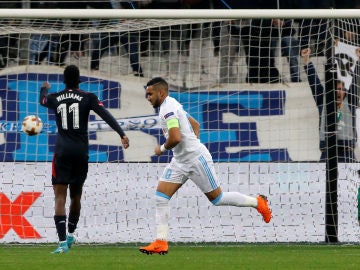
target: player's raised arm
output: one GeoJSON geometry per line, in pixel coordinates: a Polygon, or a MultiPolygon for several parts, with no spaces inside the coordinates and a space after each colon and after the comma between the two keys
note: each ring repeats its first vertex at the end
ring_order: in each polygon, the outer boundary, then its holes
{"type": "Polygon", "coordinates": [[[39,99],[40,104],[44,106],[46,106],[47,100],[46,98],[48,94],[48,90],[49,90],[51,86],[50,85],[48,82],[43,82],[42,86],[41,87],[39,99]]]}

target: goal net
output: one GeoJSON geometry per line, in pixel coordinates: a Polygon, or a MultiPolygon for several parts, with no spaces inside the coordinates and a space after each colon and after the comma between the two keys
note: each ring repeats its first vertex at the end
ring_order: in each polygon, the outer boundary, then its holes
{"type": "Polygon", "coordinates": [[[322,10],[321,16],[301,18],[301,11],[271,13],[270,9],[257,16],[258,11],[176,11],[72,10],[0,10],[0,156],[1,160],[0,201],[0,242],[41,243],[58,241],[53,221],[54,201],[51,183],[51,168],[56,132],[54,113],[40,106],[38,101],[40,86],[45,80],[51,84],[51,92],[63,90],[63,68],[70,64],[78,65],[81,72],[81,89],[97,94],[107,108],[118,120],[130,139],[130,149],[122,149],[119,137],[95,114],[91,114],[89,129],[89,173],[85,184],[77,236],[81,243],[150,242],[155,236],[155,208],[154,195],[158,179],[172,154],[156,157],[153,147],[164,142],[156,112],[145,98],[144,86],[150,78],[161,76],[169,82],[171,93],[201,125],[200,139],[210,150],[224,191],[236,191],[253,196],[264,194],[268,196],[274,219],[267,225],[254,208],[214,207],[190,180],[180,189],[170,202],[171,210],[169,242],[359,242],[358,214],[359,158],[357,139],[358,90],[359,20],[348,15],[322,10]],[[36,136],[28,136],[21,132],[22,119],[28,115],[38,115],[44,122],[43,132],[36,136]],[[279,19],[271,17],[278,13],[279,19]]]}

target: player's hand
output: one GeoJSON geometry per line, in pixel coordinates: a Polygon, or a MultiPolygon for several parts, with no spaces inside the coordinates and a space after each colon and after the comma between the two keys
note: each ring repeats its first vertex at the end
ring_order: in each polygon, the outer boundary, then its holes
{"type": "Polygon", "coordinates": [[[129,147],[129,140],[127,136],[123,136],[121,139],[123,147],[126,149],[129,147]]]}
{"type": "Polygon", "coordinates": [[[302,49],[301,52],[301,56],[303,57],[304,61],[304,62],[306,65],[310,62],[310,58],[311,50],[310,48],[304,48],[306,49],[302,49]]]}
{"type": "Polygon", "coordinates": [[[156,146],[154,151],[157,156],[160,156],[162,153],[160,147],[160,145],[158,145],[156,146]]]}
{"type": "Polygon", "coordinates": [[[345,34],[344,35],[346,40],[352,41],[355,40],[356,37],[356,33],[351,31],[345,31],[345,34]]]}
{"type": "Polygon", "coordinates": [[[51,86],[50,85],[48,82],[43,82],[42,86],[40,87],[43,88],[50,89],[51,86]]]}
{"type": "Polygon", "coordinates": [[[83,56],[84,56],[84,52],[82,51],[71,51],[71,55],[76,59],[78,59],[83,56]]]}
{"type": "Polygon", "coordinates": [[[356,54],[360,60],[360,48],[356,48],[356,54]]]}

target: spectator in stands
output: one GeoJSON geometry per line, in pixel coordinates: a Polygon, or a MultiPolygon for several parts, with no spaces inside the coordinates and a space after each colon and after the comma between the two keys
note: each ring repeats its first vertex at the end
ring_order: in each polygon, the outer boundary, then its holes
{"type": "MultiPolygon", "coordinates": [[[[221,28],[221,32],[220,61],[221,65],[220,70],[220,78],[221,82],[230,82],[233,75],[231,72],[232,60],[236,51],[228,48],[234,46],[230,43],[233,38],[238,39],[240,38],[242,42],[246,57],[247,71],[246,82],[251,83],[277,83],[281,81],[279,72],[275,65],[274,51],[272,49],[271,43],[273,38],[279,35],[277,28],[273,27],[273,20],[269,19],[253,19],[248,21],[242,20],[238,21],[224,22],[221,28]]],[[[276,8],[277,4],[275,0],[264,1],[258,0],[251,1],[227,1],[227,8],[257,9],[258,8],[276,8]]]]}
{"type": "MultiPolygon", "coordinates": [[[[272,19],[272,27],[276,29],[276,31],[272,39],[272,46],[275,51],[274,53],[276,56],[276,48],[281,48],[278,55],[287,57],[290,69],[289,68],[291,82],[300,82],[299,54],[300,52],[299,41],[297,37],[297,33],[294,21],[293,19],[272,19]],[[278,36],[275,35],[278,33],[278,36]],[[279,44],[279,47],[276,45],[279,44]]],[[[271,8],[286,9],[292,9],[296,8],[295,1],[280,1],[271,8]]]]}
{"type": "MultiPolygon", "coordinates": [[[[298,19],[299,27],[299,38],[300,46],[301,50],[307,48],[314,47],[313,53],[317,55],[324,55],[324,50],[326,46],[325,42],[327,38],[327,19],[298,19]]],[[[306,9],[327,9],[332,7],[332,0],[320,0],[316,1],[310,0],[301,0],[297,1],[294,1],[295,8],[306,9]]]]}
{"type": "Polygon", "coordinates": [[[245,19],[240,19],[242,20],[222,21],[220,24],[220,39],[219,48],[220,74],[219,79],[220,83],[231,83],[236,82],[238,78],[238,74],[235,74],[233,70],[234,64],[242,47],[240,44],[243,29],[247,29],[249,21],[245,19]]]}
{"type": "MultiPolygon", "coordinates": [[[[214,22],[203,23],[200,32],[199,29],[198,24],[191,24],[188,30],[186,35],[182,35],[186,37],[183,43],[185,43],[184,50],[189,50],[191,39],[197,35],[211,35],[212,40],[214,47],[214,56],[218,56],[220,47],[220,28],[221,22],[212,21],[214,22]],[[203,33],[203,29],[210,29],[209,33],[203,33]]],[[[214,8],[214,0],[182,0],[183,5],[182,8],[189,9],[210,9],[214,8]]]]}
{"type": "MultiPolygon", "coordinates": [[[[40,64],[46,57],[49,64],[54,61],[56,46],[59,40],[59,36],[55,34],[51,35],[47,34],[31,34],[29,41],[29,64],[40,64]]],[[[30,6],[33,9],[41,8],[42,9],[48,9],[57,8],[57,4],[53,2],[45,2],[31,1],[30,6]]],[[[41,20],[42,25],[46,25],[46,20],[41,20]]]]}
{"type": "MultiPolygon", "coordinates": [[[[238,74],[233,74],[233,65],[237,56],[239,51],[244,47],[240,45],[240,39],[244,43],[242,38],[245,36],[245,32],[248,33],[248,29],[250,24],[250,20],[244,19],[236,20],[221,21],[219,29],[219,40],[220,72],[220,83],[229,83],[233,82],[237,80],[238,74]]],[[[225,2],[220,0],[213,0],[213,5],[214,9],[247,9],[256,8],[256,3],[249,0],[245,1],[241,1],[231,0],[225,2]]],[[[248,64],[248,57],[246,61],[248,64]]],[[[246,51],[245,47],[243,51],[246,51]]]]}
{"type": "MultiPolygon", "coordinates": [[[[143,77],[143,72],[140,63],[138,44],[137,38],[136,38],[134,33],[128,32],[124,33],[96,33],[92,35],[92,42],[91,65],[91,70],[99,70],[101,57],[107,52],[110,52],[110,48],[120,43],[125,46],[125,48],[129,55],[130,64],[133,71],[134,76],[138,76],[143,77]]],[[[115,51],[118,52],[118,50],[115,51]]]]}
{"type": "MultiPolygon", "coordinates": [[[[337,81],[336,85],[337,101],[336,99],[337,107],[337,125],[338,129],[337,138],[337,144],[338,162],[354,162],[355,160],[354,150],[356,138],[355,137],[354,121],[356,97],[356,83],[352,84],[349,90],[344,88],[344,83],[340,81],[337,81]]],[[[326,111],[325,100],[325,88],[321,83],[316,71],[314,65],[310,60],[311,51],[309,47],[300,51],[303,58],[305,66],[304,67],[312,93],[313,97],[318,108],[319,114],[320,147],[321,153],[320,161],[324,161],[326,157],[325,138],[324,132],[325,132],[326,111]]]]}
{"type": "Polygon", "coordinates": [[[53,60],[53,54],[56,48],[55,44],[58,40],[56,36],[51,37],[50,35],[44,34],[32,34],[30,35],[29,46],[29,64],[37,64],[35,65],[41,64],[42,61],[47,58],[48,63],[51,63],[53,60]]]}
{"type": "MultiPolygon", "coordinates": [[[[138,41],[135,33],[128,32],[120,33],[107,33],[103,32],[101,33],[96,33],[92,35],[92,42],[91,65],[91,70],[99,70],[101,56],[102,57],[106,52],[110,52],[110,48],[120,43],[120,44],[124,45],[126,50],[129,55],[130,64],[135,76],[144,77],[143,72],[140,63],[138,41]]],[[[109,9],[114,8],[116,9],[124,7],[121,4],[111,0],[108,2],[103,2],[100,8],[105,8],[109,9]]]]}
{"type": "Polygon", "coordinates": [[[3,34],[5,35],[0,35],[0,69],[2,69],[8,66],[8,62],[11,57],[11,55],[14,54],[10,51],[14,48],[17,48],[18,38],[16,35],[12,34],[3,34]]]}
{"type": "MultiPolygon", "coordinates": [[[[189,25],[176,25],[174,26],[165,26],[142,31],[141,36],[141,54],[145,56],[149,55],[148,51],[152,50],[152,46],[156,44],[153,40],[157,40],[159,44],[159,55],[168,57],[170,53],[171,49],[171,40],[177,40],[178,52],[182,52],[187,54],[187,46],[190,41],[189,32],[189,25]]],[[[144,3],[139,3],[140,8],[145,9],[180,9],[184,7],[182,0],[153,0],[151,1],[147,1],[144,3]]]]}
{"type": "MultiPolygon", "coordinates": [[[[84,55],[85,46],[86,42],[89,38],[87,34],[61,34],[59,37],[59,43],[58,41],[55,57],[55,63],[60,66],[65,66],[65,61],[70,50],[72,56],[73,55],[76,59],[84,55]]],[[[58,2],[58,8],[67,9],[87,9],[88,4],[95,5],[101,5],[101,1],[92,2],[94,1],[77,0],[79,1],[63,2],[58,2]]],[[[71,22],[74,28],[75,27],[81,28],[85,28],[91,23],[87,20],[81,19],[72,19],[71,22]]]]}
{"type": "MultiPolygon", "coordinates": [[[[349,18],[345,19],[339,19],[335,20],[335,28],[334,26],[335,32],[335,36],[337,39],[345,41],[347,43],[352,44],[356,46],[360,46],[360,18],[349,18]]],[[[345,0],[341,1],[335,1],[336,8],[359,9],[360,9],[360,0],[351,0],[353,1],[345,0]]]]}
{"type": "Polygon", "coordinates": [[[273,27],[274,20],[270,19],[253,19],[247,29],[248,31],[243,39],[244,47],[247,57],[248,73],[246,81],[250,83],[279,83],[281,80],[279,72],[275,65],[275,56],[271,46],[271,42],[273,38],[279,36],[278,29],[273,27]]]}
{"type": "MultiPolygon", "coordinates": [[[[62,66],[66,65],[64,64],[70,50],[72,56],[73,55],[76,59],[84,55],[85,46],[86,42],[89,38],[89,34],[82,34],[75,33],[71,34],[61,34],[57,45],[54,60],[55,64],[62,66]]],[[[57,8],[64,9],[85,9],[90,5],[95,8],[102,5],[103,1],[94,1],[76,0],[78,1],[65,2],[61,1],[57,3],[57,8]]],[[[86,29],[90,24],[89,20],[81,19],[71,19],[72,27],[82,29],[86,29]]]]}
{"type": "MultiPolygon", "coordinates": [[[[2,34],[4,35],[0,35],[0,69],[7,67],[10,58],[16,58],[18,54],[17,47],[18,49],[19,35],[17,34],[2,34]]],[[[20,0],[14,0],[12,1],[0,2],[0,8],[21,8],[22,6],[22,1],[20,0]]],[[[9,20],[5,22],[10,25],[11,25],[13,21],[9,20]]]]}
{"type": "MultiPolygon", "coordinates": [[[[86,40],[88,39],[86,35],[82,34],[72,34],[49,35],[45,34],[31,34],[29,44],[29,64],[40,64],[46,57],[48,63],[52,63],[56,65],[63,66],[70,50],[71,54],[77,58],[83,55],[86,40]]],[[[83,0],[79,0],[75,2],[69,2],[35,1],[31,1],[30,6],[32,8],[39,8],[48,9],[52,8],[67,9],[85,9],[87,6],[87,2],[83,0]]],[[[88,20],[78,19],[71,19],[72,27],[82,28],[86,29],[89,23],[88,20]]],[[[58,24],[61,26],[63,22],[59,20],[58,24]]]]}
{"type": "Polygon", "coordinates": [[[280,33],[280,41],[278,38],[274,38],[272,43],[273,49],[277,50],[276,49],[278,39],[280,44],[281,50],[281,55],[287,57],[289,63],[290,69],[290,74],[291,82],[301,82],[300,75],[299,61],[298,61],[300,49],[299,48],[299,42],[296,36],[296,31],[293,25],[293,19],[287,19],[284,20],[280,19],[273,19],[273,27],[277,28],[280,33]]]}

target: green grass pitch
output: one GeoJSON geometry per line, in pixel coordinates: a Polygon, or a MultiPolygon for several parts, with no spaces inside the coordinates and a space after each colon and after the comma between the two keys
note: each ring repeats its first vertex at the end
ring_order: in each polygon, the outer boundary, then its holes
{"type": "Polygon", "coordinates": [[[299,269],[360,269],[360,247],[356,245],[294,244],[234,244],[224,245],[216,244],[212,245],[208,244],[203,245],[197,244],[180,244],[170,243],[169,253],[163,256],[158,254],[148,255],[138,252],[138,245],[75,245],[68,254],[51,254],[50,252],[55,249],[57,245],[8,245],[0,244],[0,269],[13,270],[23,269],[30,270],[37,269],[41,270],[74,269],[79,270],[84,269],[88,270],[93,269],[115,270],[125,269],[162,270],[160,269],[182,270],[186,269],[193,270],[198,270],[257,269],[275,270],[286,269],[294,270],[299,269]]]}

